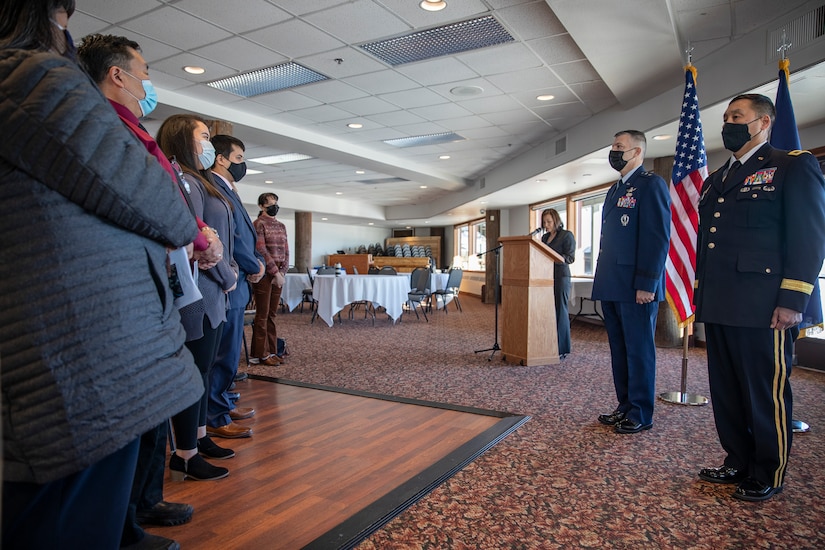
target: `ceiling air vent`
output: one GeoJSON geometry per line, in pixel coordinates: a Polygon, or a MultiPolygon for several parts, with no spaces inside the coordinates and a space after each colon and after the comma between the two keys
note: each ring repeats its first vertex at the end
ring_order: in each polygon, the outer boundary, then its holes
{"type": "Polygon", "coordinates": [[[792,45],[791,51],[802,48],[822,38],[825,33],[825,5],[822,5],[796,18],[769,32],[767,41],[768,53],[768,60],[779,60],[782,55],[780,48],[783,43],[783,32],[785,43],[792,45]]]}
{"type": "Polygon", "coordinates": [[[398,183],[402,183],[410,181],[406,179],[398,177],[389,177],[385,178],[380,178],[365,180],[357,180],[355,182],[370,185],[377,184],[398,183]]]}
{"type": "Polygon", "coordinates": [[[418,136],[414,136],[384,140],[384,143],[398,147],[410,147],[428,145],[435,145],[466,140],[464,137],[452,132],[442,133],[418,136]]]}
{"type": "Polygon", "coordinates": [[[211,87],[243,97],[251,97],[280,90],[291,88],[329,79],[325,76],[295,62],[290,62],[269,67],[207,83],[211,87]]]}
{"type": "Polygon", "coordinates": [[[390,39],[363,44],[359,47],[388,64],[394,66],[463,52],[514,41],[515,40],[493,16],[487,16],[428,29],[390,39]]]}
{"type": "Polygon", "coordinates": [[[559,155],[567,151],[567,147],[566,140],[566,136],[564,136],[555,141],[555,155],[559,155]]]}

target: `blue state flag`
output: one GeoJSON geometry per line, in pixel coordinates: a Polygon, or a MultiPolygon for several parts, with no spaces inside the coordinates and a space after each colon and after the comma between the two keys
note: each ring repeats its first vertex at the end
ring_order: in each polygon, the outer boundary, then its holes
{"type": "MultiPolygon", "coordinates": [[[[790,95],[788,79],[789,75],[787,60],[781,60],[778,77],[779,81],[775,104],[776,112],[775,122],[771,132],[770,144],[776,148],[787,150],[800,150],[801,146],[793,108],[790,95]]],[[[814,284],[812,293],[800,327],[803,329],[810,326],[821,325],[823,320],[820,289],[818,284],[814,284]]]]}

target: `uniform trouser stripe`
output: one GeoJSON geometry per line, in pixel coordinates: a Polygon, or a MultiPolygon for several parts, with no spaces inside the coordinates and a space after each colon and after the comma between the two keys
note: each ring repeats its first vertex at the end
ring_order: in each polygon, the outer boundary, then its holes
{"type": "Polygon", "coordinates": [[[774,330],[774,377],[773,382],[774,416],[777,438],[777,445],[779,452],[779,466],[774,475],[773,486],[777,487],[782,485],[787,464],[788,452],[788,432],[786,406],[784,396],[787,377],[787,369],[785,349],[786,341],[786,333],[782,330],[774,330]]]}

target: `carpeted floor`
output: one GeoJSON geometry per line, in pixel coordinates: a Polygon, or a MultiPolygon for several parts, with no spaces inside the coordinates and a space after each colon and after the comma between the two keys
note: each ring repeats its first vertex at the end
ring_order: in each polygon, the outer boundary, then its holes
{"type": "MultiPolygon", "coordinates": [[[[309,313],[279,315],[279,335],[287,338],[291,355],[282,367],[254,367],[249,372],[318,384],[529,415],[532,420],[363,542],[359,549],[444,548],[490,549],[507,548],[825,548],[825,408],[825,373],[796,368],[792,377],[796,415],[813,426],[810,433],[795,436],[784,493],[763,504],[746,503],[728,497],[732,487],[701,482],[695,477],[699,467],[720,465],[724,456],[715,434],[711,406],[693,407],[657,402],[652,431],[624,437],[597,423],[596,416],[615,407],[606,336],[601,326],[578,322],[573,324],[573,352],[560,366],[514,367],[473,351],[493,344],[493,307],[468,296],[461,298],[465,313],[432,313],[430,324],[405,315],[402,323],[393,325],[380,314],[376,327],[359,317],[331,328],[321,323],[309,324],[309,313]]],[[[657,392],[680,390],[681,349],[658,349],[657,392]]],[[[687,391],[709,395],[704,350],[691,349],[687,391]]]]}

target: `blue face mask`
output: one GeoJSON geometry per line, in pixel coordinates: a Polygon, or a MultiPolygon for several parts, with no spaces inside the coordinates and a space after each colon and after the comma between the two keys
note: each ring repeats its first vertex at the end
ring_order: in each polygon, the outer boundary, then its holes
{"type": "Polygon", "coordinates": [[[209,140],[201,140],[200,143],[204,151],[197,156],[204,170],[208,170],[214,163],[216,156],[215,148],[214,147],[209,140]]]}
{"type": "Polygon", "coordinates": [[[126,90],[128,94],[138,101],[142,116],[146,116],[154,110],[158,102],[157,94],[150,80],[143,80],[138,78],[124,70],[123,72],[133,78],[141,82],[145,95],[143,99],[138,98],[126,90]]]}

